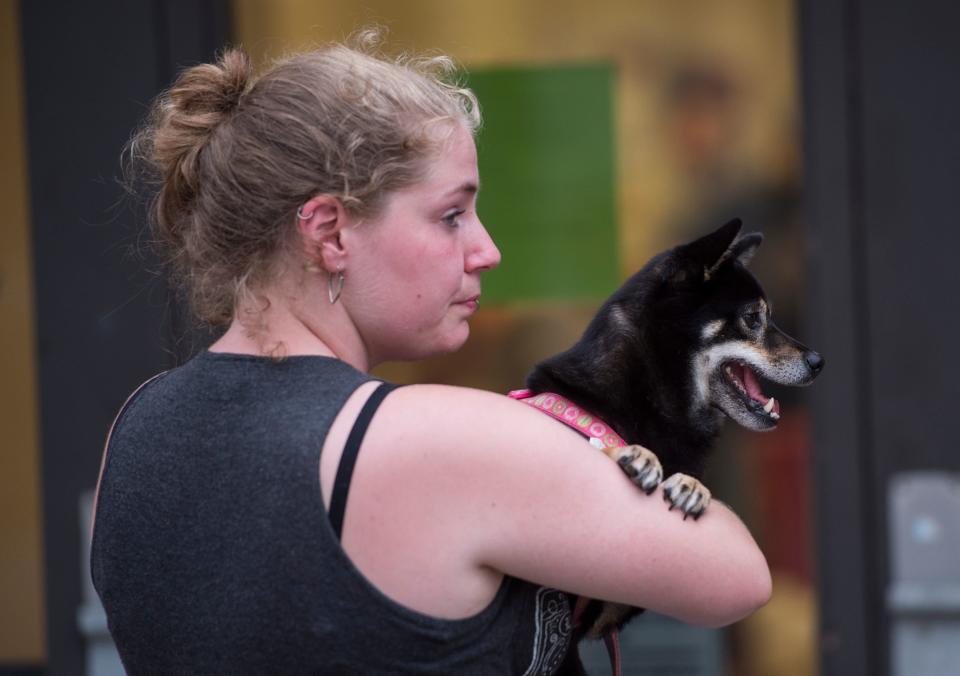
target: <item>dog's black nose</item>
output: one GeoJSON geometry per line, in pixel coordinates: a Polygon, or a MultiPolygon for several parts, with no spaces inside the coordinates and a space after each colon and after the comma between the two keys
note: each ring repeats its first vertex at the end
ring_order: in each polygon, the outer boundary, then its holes
{"type": "Polygon", "coordinates": [[[824,359],[817,352],[809,351],[804,354],[804,358],[812,373],[816,375],[824,367],[824,359]]]}

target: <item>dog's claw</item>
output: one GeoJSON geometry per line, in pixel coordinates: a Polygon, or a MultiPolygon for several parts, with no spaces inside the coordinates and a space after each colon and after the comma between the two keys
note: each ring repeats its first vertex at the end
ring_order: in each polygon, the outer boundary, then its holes
{"type": "Polygon", "coordinates": [[[662,466],[654,453],[644,447],[637,445],[634,445],[610,449],[610,454],[632,481],[648,495],[652,493],[662,481],[663,475],[662,466]]]}
{"type": "Polygon", "coordinates": [[[669,510],[676,508],[680,509],[684,515],[684,519],[691,516],[696,520],[701,516],[708,506],[712,496],[710,491],[699,481],[685,474],[677,473],[668,478],[663,484],[663,490],[664,500],[669,503],[669,510]]]}

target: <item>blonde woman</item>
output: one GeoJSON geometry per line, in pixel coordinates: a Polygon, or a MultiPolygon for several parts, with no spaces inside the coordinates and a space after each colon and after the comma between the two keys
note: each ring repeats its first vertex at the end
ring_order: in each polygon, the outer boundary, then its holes
{"type": "Polygon", "coordinates": [[[123,662],[130,674],[550,674],[580,670],[572,647],[569,593],[645,607],[698,625],[717,626],[737,621],[767,601],[771,583],[766,560],[741,522],[721,503],[697,522],[683,520],[627,480],[620,469],[571,430],[504,396],[463,388],[419,384],[395,389],[367,375],[381,361],[417,359],[457,350],[464,342],[481,296],[481,275],[499,263],[501,255],[476,214],[479,181],[473,136],[481,120],[474,95],[448,81],[449,59],[387,60],[361,48],[333,45],[285,60],[255,79],[243,52],[228,50],[217,63],[190,67],[158,101],[131,149],[158,180],[152,220],[199,317],[226,330],[214,344],[183,366],[155,377],[132,395],[119,414],[107,443],[98,491],[92,553],[92,574],[123,662]]]}

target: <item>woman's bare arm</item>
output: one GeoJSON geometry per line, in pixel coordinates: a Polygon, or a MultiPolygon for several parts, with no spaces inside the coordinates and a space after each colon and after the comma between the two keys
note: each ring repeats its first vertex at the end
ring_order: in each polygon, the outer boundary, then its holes
{"type": "Polygon", "coordinates": [[[719,626],[742,618],[769,600],[771,581],[766,561],[747,529],[727,507],[715,501],[698,521],[684,520],[678,512],[669,512],[659,490],[649,497],[636,488],[615,464],[571,430],[518,402],[480,391],[440,386],[413,386],[391,393],[374,419],[358,461],[345,524],[344,546],[361,568],[406,604],[428,608],[443,607],[443,598],[472,597],[462,585],[477,584],[478,599],[494,570],[584,596],[649,608],[693,624],[719,626]],[[420,588],[407,582],[419,574],[427,579],[420,588]]]}

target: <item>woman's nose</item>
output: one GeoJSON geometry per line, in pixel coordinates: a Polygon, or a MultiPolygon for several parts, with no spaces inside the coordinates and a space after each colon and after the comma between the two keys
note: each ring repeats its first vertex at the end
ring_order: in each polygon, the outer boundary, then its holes
{"type": "Polygon", "coordinates": [[[475,238],[467,254],[465,264],[467,272],[482,271],[492,269],[500,263],[501,257],[500,252],[482,223],[478,219],[475,238]]]}

